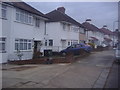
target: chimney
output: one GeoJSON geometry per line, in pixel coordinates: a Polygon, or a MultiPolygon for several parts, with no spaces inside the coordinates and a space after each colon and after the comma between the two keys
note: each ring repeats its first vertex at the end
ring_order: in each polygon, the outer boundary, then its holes
{"type": "Polygon", "coordinates": [[[86,19],[85,23],[86,22],[91,23],[92,20],[90,19],[86,19]]]}
{"type": "Polygon", "coordinates": [[[60,12],[65,14],[65,8],[63,7],[58,7],[57,10],[60,11],[60,12]]]}
{"type": "Polygon", "coordinates": [[[107,25],[103,25],[103,28],[107,29],[107,25]]]}

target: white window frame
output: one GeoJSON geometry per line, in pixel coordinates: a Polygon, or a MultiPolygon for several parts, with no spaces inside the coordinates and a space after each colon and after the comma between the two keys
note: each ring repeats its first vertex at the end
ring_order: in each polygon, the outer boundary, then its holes
{"type": "Polygon", "coordinates": [[[32,50],[32,40],[28,39],[15,39],[15,51],[19,50],[22,51],[27,51],[32,50]],[[30,45],[30,46],[29,47],[29,45],[30,45]],[[16,46],[17,46],[17,47],[16,48],[16,46]]]}
{"type": "Polygon", "coordinates": [[[38,27],[39,29],[40,25],[40,19],[36,17],[35,20],[35,27],[38,27]]]}
{"type": "Polygon", "coordinates": [[[21,10],[16,8],[16,21],[19,22],[26,24],[28,24],[32,25],[33,21],[33,17],[32,14],[28,13],[27,11],[21,10]]]}
{"type": "Polygon", "coordinates": [[[1,43],[0,48],[0,53],[5,53],[6,51],[6,38],[4,37],[0,37],[0,45],[1,43]],[[3,43],[4,45],[4,51],[3,48],[3,43]]]}
{"type": "Polygon", "coordinates": [[[7,19],[7,5],[2,4],[1,11],[1,16],[3,19],[7,19]],[[5,11],[5,14],[4,12],[5,15],[3,15],[3,11],[5,11]]]}

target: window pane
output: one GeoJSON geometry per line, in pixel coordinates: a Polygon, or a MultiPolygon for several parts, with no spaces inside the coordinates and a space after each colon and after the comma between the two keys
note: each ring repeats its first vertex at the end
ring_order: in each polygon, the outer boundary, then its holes
{"type": "Polygon", "coordinates": [[[22,10],[20,13],[20,21],[23,22],[24,22],[24,12],[22,10]]]}
{"type": "Polygon", "coordinates": [[[27,43],[24,43],[24,50],[27,50],[27,43]]]}
{"type": "Polygon", "coordinates": [[[2,8],[5,9],[7,8],[7,6],[2,4],[2,8]]]}
{"type": "Polygon", "coordinates": [[[2,43],[2,51],[5,51],[5,43],[2,43]]]}
{"type": "Polygon", "coordinates": [[[19,50],[18,43],[15,43],[15,50],[19,50]]]}
{"type": "Polygon", "coordinates": [[[2,51],[2,43],[0,43],[0,51],[2,51]]]}
{"type": "Polygon", "coordinates": [[[25,13],[25,23],[28,23],[28,15],[29,14],[25,13]]]}
{"type": "Polygon", "coordinates": [[[39,27],[40,23],[40,19],[38,18],[36,18],[35,26],[38,27],[39,27]]]}
{"type": "Polygon", "coordinates": [[[31,49],[31,43],[28,43],[28,49],[31,49]]]}
{"type": "Polygon", "coordinates": [[[63,26],[64,31],[66,27],[64,23],[63,26]]]}
{"type": "Polygon", "coordinates": [[[20,43],[20,50],[23,50],[23,43],[20,43]]]}
{"type": "Polygon", "coordinates": [[[2,17],[5,18],[6,18],[6,10],[2,9],[2,17]]]}
{"type": "Polygon", "coordinates": [[[19,13],[16,13],[16,20],[20,21],[18,20],[20,20],[20,16],[19,13]]]}
{"type": "Polygon", "coordinates": [[[5,38],[0,38],[0,41],[5,41],[5,38]]]}
{"type": "Polygon", "coordinates": [[[23,39],[20,39],[20,50],[23,50],[23,39]]]}
{"type": "Polygon", "coordinates": [[[32,20],[31,16],[29,16],[28,21],[29,24],[33,23],[32,22],[32,20]]]}

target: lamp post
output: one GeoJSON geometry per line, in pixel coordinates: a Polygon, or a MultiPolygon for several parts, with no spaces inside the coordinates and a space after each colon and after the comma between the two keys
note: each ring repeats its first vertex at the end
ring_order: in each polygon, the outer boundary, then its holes
{"type": "MultiPolygon", "coordinates": [[[[114,21],[113,24],[113,32],[115,32],[115,23],[120,21],[114,21]]],[[[115,35],[113,33],[113,47],[115,43],[115,35]]],[[[119,38],[119,35],[118,36],[119,38]]]]}

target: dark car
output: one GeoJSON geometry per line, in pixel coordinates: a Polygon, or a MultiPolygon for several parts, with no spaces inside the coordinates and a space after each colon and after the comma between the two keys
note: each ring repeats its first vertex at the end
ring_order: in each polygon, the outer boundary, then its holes
{"type": "Polygon", "coordinates": [[[92,51],[92,47],[89,45],[83,44],[85,43],[81,43],[79,44],[78,44],[80,48],[84,49],[86,52],[91,52],[92,51]]]}
{"type": "Polygon", "coordinates": [[[66,55],[67,53],[80,54],[80,50],[83,50],[87,52],[91,52],[92,49],[91,46],[86,45],[82,43],[78,44],[75,44],[68,47],[60,52],[62,55],[66,55]]]}

